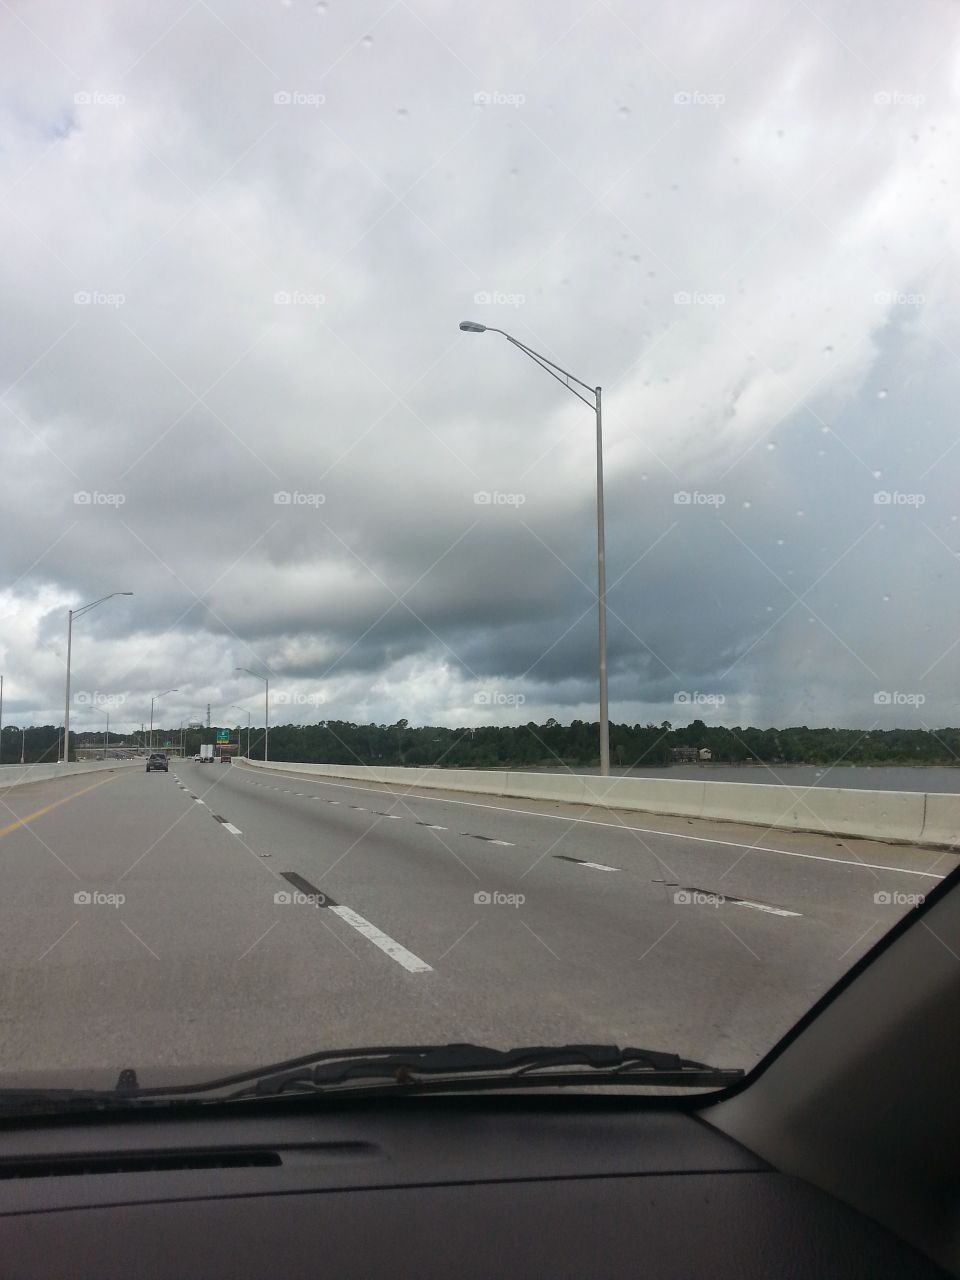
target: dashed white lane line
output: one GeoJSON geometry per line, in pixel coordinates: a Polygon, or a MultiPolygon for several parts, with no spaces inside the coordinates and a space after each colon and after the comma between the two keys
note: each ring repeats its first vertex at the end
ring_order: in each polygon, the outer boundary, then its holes
{"type": "MultiPolygon", "coordinates": [[[[844,859],[767,846],[636,826],[631,824],[540,812],[447,797],[432,796],[426,797],[413,790],[402,793],[405,799],[423,799],[433,803],[453,804],[486,809],[491,811],[570,823],[576,825],[588,825],[616,830],[744,850],[754,853],[764,853],[822,862],[838,866],[848,866],[865,870],[878,870],[938,880],[945,879],[941,874],[901,867],[863,862],[857,859],[844,859]]],[[[354,785],[325,778],[315,778],[315,784],[396,797],[396,792],[380,788],[354,785]]]]}
{"type": "Polygon", "coordinates": [[[195,798],[195,803],[200,805],[204,805],[207,803],[203,800],[198,798],[195,798]]]}
{"type": "Polygon", "coordinates": [[[221,825],[229,832],[234,835],[238,836],[242,835],[242,831],[233,824],[228,822],[223,822],[221,825]]]}
{"type": "Polygon", "coordinates": [[[733,905],[741,906],[782,917],[802,918],[802,913],[792,911],[742,899],[731,900],[733,905]]]}
{"type": "Polygon", "coordinates": [[[343,905],[330,906],[330,911],[360,933],[397,963],[412,973],[432,972],[432,967],[350,908],[343,905]]]}
{"type": "Polygon", "coordinates": [[[590,861],[584,861],[579,865],[602,871],[612,872],[621,870],[622,869],[590,861]]]}

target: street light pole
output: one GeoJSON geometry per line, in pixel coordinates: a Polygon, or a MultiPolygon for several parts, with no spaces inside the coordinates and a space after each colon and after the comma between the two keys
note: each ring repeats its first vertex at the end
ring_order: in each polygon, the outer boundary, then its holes
{"type": "MultiPolygon", "coordinates": [[[[269,737],[269,677],[261,676],[247,668],[241,667],[236,667],[235,670],[244,672],[264,681],[265,685],[265,731],[264,762],[268,761],[269,757],[268,747],[269,737]]],[[[249,753],[249,743],[248,745],[248,755],[249,753]]]]}
{"type": "Polygon", "coordinates": [[[2,674],[0,674],[0,763],[2,763],[2,722],[3,700],[3,682],[4,678],[2,674]]]}
{"type": "Polygon", "coordinates": [[[594,410],[596,425],[597,471],[596,508],[597,512],[598,614],[598,671],[599,697],[600,775],[609,776],[610,759],[606,642],[606,589],[604,511],[602,450],[602,425],[601,388],[590,386],[503,330],[471,321],[462,321],[459,327],[464,332],[480,333],[488,331],[498,333],[526,354],[582,401],[594,410]],[[581,388],[590,395],[590,399],[576,388],[581,388]]]}
{"type": "Polygon", "coordinates": [[[153,731],[154,715],[154,704],[160,698],[170,693],[180,691],[177,689],[168,689],[168,690],[153,696],[151,699],[150,720],[149,743],[149,751],[152,752],[154,745],[153,731]]]}
{"type": "MultiPolygon", "coordinates": [[[[247,757],[249,760],[250,749],[251,713],[248,709],[240,707],[235,704],[231,704],[231,709],[236,709],[246,713],[248,718],[247,735],[247,757]]],[[[239,726],[238,728],[238,752],[239,750],[239,726]]]]}
{"type": "Polygon", "coordinates": [[[135,593],[128,591],[119,591],[110,593],[77,609],[68,611],[68,636],[66,670],[63,745],[59,763],[64,764],[69,763],[69,729],[70,707],[71,665],[72,643],[72,627],[74,619],[83,615],[107,600],[116,596],[131,596],[135,593]]]}

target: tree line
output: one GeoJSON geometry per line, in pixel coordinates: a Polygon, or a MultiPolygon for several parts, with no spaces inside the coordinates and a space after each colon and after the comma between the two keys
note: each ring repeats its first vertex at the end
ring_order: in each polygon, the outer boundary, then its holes
{"type": "MultiPolygon", "coordinates": [[[[389,725],[327,720],[312,724],[271,726],[269,752],[272,760],[323,763],[483,768],[592,767],[598,765],[598,723],[575,720],[564,726],[552,718],[541,724],[456,728],[412,726],[404,719],[389,725]]],[[[714,763],[819,764],[895,764],[948,765],[960,763],[960,729],[861,729],[792,727],[772,728],[707,726],[701,719],[677,728],[667,721],[658,724],[610,724],[611,764],[618,768],[668,766],[677,747],[708,748],[714,763]]],[[[60,729],[49,725],[27,728],[25,761],[56,761],[60,729]]],[[[21,751],[20,729],[7,725],[0,736],[0,760],[7,764],[19,763],[21,751]]],[[[185,732],[186,754],[196,754],[201,742],[213,742],[218,725],[185,732]]],[[[71,747],[103,744],[103,734],[71,732],[71,747]]],[[[250,756],[264,758],[263,729],[251,730],[250,756]]],[[[111,747],[138,745],[140,734],[111,734],[111,747]]],[[[156,744],[179,743],[179,730],[156,729],[156,744]]],[[[237,725],[229,726],[233,743],[237,742],[237,725]]],[[[246,726],[240,740],[246,750],[246,726]]]]}

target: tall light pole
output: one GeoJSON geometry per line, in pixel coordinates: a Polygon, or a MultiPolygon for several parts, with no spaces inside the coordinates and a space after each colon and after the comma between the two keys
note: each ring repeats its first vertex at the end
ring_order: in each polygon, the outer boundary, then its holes
{"type": "MultiPolygon", "coordinates": [[[[235,704],[231,704],[231,709],[235,709],[246,712],[248,718],[247,735],[247,757],[249,760],[250,744],[251,720],[251,714],[248,709],[242,708],[235,704]]],[[[239,726],[238,728],[238,752],[239,750],[239,726]]]]}
{"type": "Polygon", "coordinates": [[[600,773],[604,776],[609,775],[610,762],[606,646],[606,601],[602,434],[601,388],[589,386],[547,358],[541,355],[503,330],[471,321],[462,321],[459,327],[463,332],[480,333],[488,331],[500,334],[530,357],[582,401],[594,410],[596,426],[597,475],[596,490],[598,584],[598,653],[600,737],[600,773]],[[582,393],[577,387],[588,393],[590,398],[582,393]]]}
{"type": "Polygon", "coordinates": [[[170,693],[180,691],[177,689],[170,689],[151,697],[150,721],[149,742],[149,749],[152,753],[154,744],[153,735],[154,705],[158,699],[170,693]]]}
{"type": "Polygon", "coordinates": [[[25,743],[26,727],[25,725],[21,727],[21,759],[20,763],[22,767],[25,763],[25,743]]]}
{"type": "Polygon", "coordinates": [[[107,600],[116,596],[131,596],[135,593],[128,591],[119,591],[110,593],[75,610],[68,610],[68,638],[66,668],[65,702],[63,744],[60,763],[65,764],[69,762],[69,733],[72,633],[73,620],[83,615],[107,600]]]}
{"type": "Polygon", "coordinates": [[[242,671],[264,681],[265,685],[265,735],[264,758],[265,763],[269,758],[268,752],[269,718],[269,681],[267,677],[261,676],[247,668],[241,667],[236,667],[235,671],[242,671]]]}
{"type": "Polygon", "coordinates": [[[2,763],[2,721],[3,699],[3,682],[4,678],[2,674],[0,674],[0,763],[2,763]]]}

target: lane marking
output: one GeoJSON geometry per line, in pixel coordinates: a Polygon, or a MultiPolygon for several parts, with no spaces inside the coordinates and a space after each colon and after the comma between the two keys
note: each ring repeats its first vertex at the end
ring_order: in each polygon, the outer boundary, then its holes
{"type": "Polygon", "coordinates": [[[682,886],[674,882],[656,880],[652,882],[662,884],[666,887],[678,890],[688,895],[695,895],[716,900],[708,905],[714,906],[727,905],[740,906],[781,917],[796,918],[804,918],[802,913],[751,900],[743,899],[720,891],[708,890],[691,886],[682,886]]]}
{"type": "Polygon", "coordinates": [[[733,899],[734,905],[741,906],[782,917],[797,917],[802,918],[802,913],[797,912],[771,906],[747,900],[739,899],[733,899]]]}
{"type": "MultiPolygon", "coordinates": [[[[504,813],[599,827],[615,830],[715,845],[760,853],[769,853],[802,859],[819,861],[838,866],[848,866],[942,880],[946,877],[934,873],[881,864],[873,864],[854,859],[845,859],[741,842],[674,832],[559,814],[550,814],[473,801],[457,800],[446,797],[424,796],[415,791],[401,792],[404,799],[423,800],[429,803],[456,804],[504,813]]],[[[397,792],[379,788],[359,786],[317,778],[312,780],[316,784],[391,796],[396,796],[397,792]]]]}
{"type": "Polygon", "coordinates": [[[112,775],[91,785],[49,804],[26,816],[11,823],[0,829],[0,839],[17,829],[25,826],[37,818],[44,815],[76,798],[110,782],[115,781],[118,775],[112,775]]]}
{"type": "Polygon", "coordinates": [[[570,855],[559,855],[553,854],[554,859],[573,863],[582,866],[603,871],[620,871],[622,868],[613,867],[606,864],[602,864],[577,858],[570,855]]]}
{"type": "Polygon", "coordinates": [[[365,937],[392,959],[411,973],[433,972],[431,966],[349,907],[338,903],[296,872],[282,872],[281,876],[301,891],[312,897],[317,908],[329,910],[365,937]]]}
{"type": "Polygon", "coordinates": [[[238,836],[242,835],[242,831],[233,824],[225,821],[222,825],[228,831],[232,834],[238,836]]]}
{"type": "Polygon", "coordinates": [[[423,973],[432,971],[432,967],[350,908],[342,905],[330,907],[331,911],[360,933],[391,958],[411,973],[423,973]]]}

